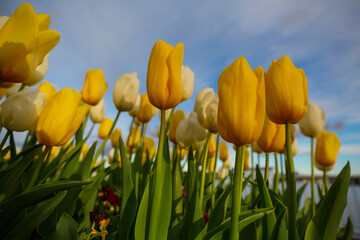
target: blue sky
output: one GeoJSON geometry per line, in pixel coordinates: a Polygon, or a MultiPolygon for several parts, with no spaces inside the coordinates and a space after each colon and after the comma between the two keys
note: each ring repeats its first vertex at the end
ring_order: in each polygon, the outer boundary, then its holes
{"type": "MultiPolygon", "coordinates": [[[[195,73],[195,86],[192,98],[177,107],[189,113],[193,107],[195,94],[204,87],[211,87],[217,90],[217,81],[221,71],[239,57],[244,55],[253,69],[262,65],[266,71],[273,59],[277,59],[287,54],[297,67],[303,68],[307,76],[308,82],[309,100],[316,103],[327,112],[327,129],[339,135],[342,145],[335,168],[330,174],[337,174],[348,159],[352,163],[352,174],[360,174],[360,14],[360,1],[354,1],[217,1],[93,1],[72,1],[68,0],[56,1],[37,0],[29,2],[37,12],[51,15],[51,29],[57,30],[61,35],[61,41],[51,53],[49,70],[45,79],[51,81],[58,89],[68,87],[81,91],[85,75],[87,69],[102,68],[110,88],[105,96],[107,117],[115,118],[116,110],[112,102],[112,90],[117,78],[128,72],[137,72],[140,80],[140,93],[145,93],[147,64],[153,44],[160,38],[173,45],[179,42],[184,42],[184,64],[190,67],[195,73]]],[[[306,174],[309,169],[309,150],[310,140],[298,134],[299,155],[294,158],[297,171],[306,174]]],[[[25,1],[8,1],[0,2],[0,15],[11,15],[19,5],[25,1]]],[[[118,126],[126,136],[131,119],[127,113],[122,113],[118,126]]],[[[158,122],[157,116],[150,123],[148,134],[155,134],[158,122]]]]}

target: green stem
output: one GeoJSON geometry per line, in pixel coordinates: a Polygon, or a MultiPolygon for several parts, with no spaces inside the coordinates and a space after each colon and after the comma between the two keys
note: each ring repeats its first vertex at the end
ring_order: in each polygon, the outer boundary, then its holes
{"type": "Polygon", "coordinates": [[[148,124],[147,123],[143,123],[142,125],[141,132],[141,137],[140,146],[142,150],[143,145],[146,132],[147,126],[148,124]]]}
{"type": "Polygon", "coordinates": [[[37,179],[41,169],[41,167],[46,156],[48,156],[52,147],[50,146],[46,146],[45,150],[42,153],[42,154],[37,160],[34,172],[32,175],[32,176],[27,187],[27,189],[31,188],[35,183],[37,179]]]}
{"type": "Polygon", "coordinates": [[[287,176],[286,181],[287,179],[288,206],[289,214],[288,235],[288,239],[297,240],[298,236],[296,226],[296,218],[297,204],[296,183],[295,170],[292,153],[291,144],[291,123],[287,122],[286,125],[286,144],[285,144],[287,159],[286,157],[287,172],[287,176]]]}
{"type": "Polygon", "coordinates": [[[255,143],[252,143],[251,146],[251,164],[252,178],[253,182],[255,178],[254,175],[254,167],[255,169],[254,162],[254,157],[253,144],[255,143]]]}
{"type": "Polygon", "coordinates": [[[269,170],[269,152],[267,152],[265,153],[266,157],[265,170],[265,180],[264,178],[265,184],[268,180],[269,170]]]}
{"type": "Polygon", "coordinates": [[[278,194],[279,179],[278,166],[278,161],[277,154],[278,153],[274,152],[275,164],[275,174],[274,187],[274,191],[278,194]]]}
{"type": "Polygon", "coordinates": [[[312,202],[311,207],[311,217],[312,219],[315,215],[315,210],[316,212],[315,205],[315,187],[314,189],[315,184],[314,167],[314,151],[313,153],[314,138],[311,138],[311,172],[311,198],[312,202]]]}
{"type": "Polygon", "coordinates": [[[209,143],[212,135],[212,132],[209,131],[207,136],[204,148],[204,155],[202,167],[201,179],[200,188],[200,205],[202,208],[204,192],[205,180],[206,171],[208,154],[209,143]]]}
{"type": "Polygon", "coordinates": [[[11,132],[9,131],[8,130],[4,137],[0,145],[0,151],[2,152],[4,146],[7,140],[10,135],[11,132]]]}
{"type": "Polygon", "coordinates": [[[323,173],[323,180],[324,192],[324,196],[325,196],[328,190],[327,183],[327,176],[325,167],[324,166],[323,173]]]}
{"type": "MultiPolygon", "coordinates": [[[[217,133],[216,143],[215,160],[214,170],[212,178],[212,191],[214,194],[215,190],[216,173],[217,162],[219,146],[220,135],[218,134],[217,133]]],[[[214,195],[213,193],[211,202],[212,210],[213,210],[215,206],[215,194],[214,195]]]]}
{"type": "Polygon", "coordinates": [[[106,137],[103,141],[102,144],[98,150],[93,160],[92,161],[92,166],[94,166],[94,165],[101,153],[103,151],[107,141],[108,141],[109,138],[114,128],[119,117],[121,112],[119,110],[116,116],[112,126],[106,137]]]}
{"type": "MultiPolygon", "coordinates": [[[[127,140],[126,145],[127,149],[129,147],[129,143],[130,135],[132,128],[133,125],[135,120],[135,117],[133,117],[132,120],[131,125],[130,123],[129,134],[127,140]]],[[[130,159],[131,161],[131,158],[130,159]]]]}
{"type": "Polygon", "coordinates": [[[282,193],[283,195],[285,191],[284,182],[285,181],[283,167],[283,156],[284,155],[280,154],[280,159],[281,175],[281,183],[282,189],[282,193]]]}
{"type": "Polygon", "coordinates": [[[175,108],[172,108],[171,111],[170,115],[167,122],[166,123],[165,130],[166,134],[168,132],[171,121],[175,108]]]}
{"type": "Polygon", "coordinates": [[[231,227],[230,232],[231,236],[230,239],[233,240],[238,240],[239,238],[238,223],[238,215],[240,214],[241,208],[241,195],[242,189],[243,173],[244,163],[243,163],[245,152],[245,146],[237,146],[236,149],[235,173],[234,177],[233,190],[232,204],[231,221],[231,227]]]}
{"type": "Polygon", "coordinates": [[[18,92],[21,92],[26,86],[23,82],[18,90],[18,92]]]}
{"type": "Polygon", "coordinates": [[[259,169],[260,167],[260,153],[257,153],[257,158],[259,169]]]}

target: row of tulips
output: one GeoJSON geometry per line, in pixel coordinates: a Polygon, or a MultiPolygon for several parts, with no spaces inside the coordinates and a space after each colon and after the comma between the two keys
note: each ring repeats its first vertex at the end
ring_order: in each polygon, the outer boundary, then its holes
{"type": "Polygon", "coordinates": [[[1,129],[7,132],[1,141],[0,168],[0,239],[7,239],[337,239],[349,239],[352,235],[351,219],[344,228],[338,229],[345,206],[350,178],[350,164],[346,165],[328,190],[326,183],[326,172],[334,166],[340,146],[340,140],[335,134],[325,131],[325,113],[314,103],[308,103],[307,79],[303,70],[296,68],[287,55],[273,62],[266,73],[261,66],[252,70],[245,58],[239,57],[219,75],[217,94],[209,87],[197,93],[193,112],[187,117],[183,110],[174,110],[178,105],[191,97],[194,86],[194,72],[183,64],[184,47],[182,43],[173,46],[161,40],[155,43],[149,59],[146,83],[147,93],[139,95],[139,81],[136,73],[123,74],[117,81],[113,90],[113,101],[118,112],[114,120],[105,117],[105,104],[102,99],[108,88],[102,69],[88,70],[81,93],[67,87],[58,91],[48,82],[43,82],[34,90],[29,89],[44,78],[48,65],[48,54],[61,37],[55,30],[48,30],[51,16],[36,13],[29,3],[20,6],[10,18],[0,17],[0,80],[2,97],[7,95],[0,108],[1,129]],[[311,199],[306,199],[304,208],[299,209],[299,202],[306,184],[297,190],[293,157],[296,147],[295,126],[298,122],[301,133],[311,138],[311,199]],[[133,119],[129,127],[129,135],[124,143],[120,129],[116,128],[121,112],[128,112],[133,119]],[[160,120],[157,148],[154,139],[146,136],[147,124],[159,111],[160,120]],[[266,154],[264,177],[254,162],[253,152],[266,154]],[[269,153],[274,153],[276,174],[271,188],[269,184],[269,153]],[[13,132],[28,132],[22,149],[17,150],[13,132]],[[324,172],[323,191],[314,180],[314,165],[324,172]],[[96,124],[98,124],[99,147],[97,141],[90,146],[86,144],[96,124]],[[233,144],[236,151],[234,168],[226,142],[233,144]],[[112,148],[109,152],[104,148],[110,139],[112,148]],[[315,187],[321,201],[315,202],[315,187]],[[220,167],[216,165],[218,157],[224,164],[220,167]],[[249,176],[244,179],[244,172],[251,169],[249,176]],[[252,189],[245,197],[244,188],[252,189]],[[87,128],[89,116],[93,124],[87,128]],[[286,167],[283,171],[283,156],[286,167]],[[278,164],[282,168],[279,175],[278,164]]]}

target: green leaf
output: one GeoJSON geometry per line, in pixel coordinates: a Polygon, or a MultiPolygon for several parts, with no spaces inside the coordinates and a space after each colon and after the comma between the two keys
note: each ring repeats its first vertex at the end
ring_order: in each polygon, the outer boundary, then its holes
{"type": "Polygon", "coordinates": [[[92,159],[93,159],[97,143],[97,141],[95,141],[90,148],[87,153],[85,157],[81,163],[77,171],[78,174],[81,175],[81,179],[84,181],[88,179],[90,176],[92,168],[92,159]]]}
{"type": "Polygon", "coordinates": [[[271,240],[276,240],[280,239],[282,240],[286,240],[288,239],[287,220],[287,208],[284,208],[280,215],[279,215],[275,226],[271,236],[271,240]]]}
{"type": "Polygon", "coordinates": [[[135,219],[137,208],[137,200],[134,186],[131,175],[131,163],[126,154],[126,150],[122,139],[120,136],[119,140],[122,166],[123,176],[123,189],[121,209],[119,235],[121,239],[129,239],[130,230],[131,230],[133,223],[135,219]]]}
{"type": "Polygon", "coordinates": [[[335,239],[343,213],[346,204],[348,191],[350,180],[350,163],[348,162],[337,177],[329,190],[325,196],[321,204],[317,210],[314,217],[310,222],[306,230],[305,237],[306,240],[315,239],[335,239]]]}
{"type": "Polygon", "coordinates": [[[351,217],[349,215],[346,226],[345,227],[340,229],[337,236],[337,240],[353,240],[354,228],[351,217]]]}
{"type": "Polygon", "coordinates": [[[6,236],[3,240],[15,240],[20,239],[18,240],[28,239],[35,228],[46,218],[53,212],[55,208],[61,201],[65,196],[67,192],[61,192],[52,198],[41,203],[25,217],[17,224],[15,226],[6,236]]]}
{"type": "Polygon", "coordinates": [[[175,226],[182,221],[183,205],[183,197],[182,186],[181,175],[180,160],[178,155],[177,154],[176,148],[174,148],[173,153],[173,160],[172,158],[173,166],[172,173],[173,177],[172,182],[172,211],[171,222],[171,226],[175,226]]]}
{"type": "MultiPolygon", "coordinates": [[[[240,213],[238,219],[238,228],[240,232],[242,230],[251,223],[261,218],[274,211],[272,208],[262,208],[260,209],[255,209],[243,212],[240,213]]],[[[231,225],[231,218],[229,218],[212,230],[207,232],[204,238],[204,240],[208,240],[213,238],[213,237],[217,236],[227,229],[230,229],[231,225]]]]}
{"type": "Polygon", "coordinates": [[[308,183],[309,182],[306,182],[298,189],[297,194],[297,206],[298,210],[299,208],[301,197],[304,192],[304,190],[305,190],[308,183]]]}
{"type": "Polygon", "coordinates": [[[184,220],[183,220],[180,222],[172,228],[169,231],[167,239],[169,240],[180,239],[182,231],[183,231],[184,224],[184,220]]]}
{"type": "Polygon", "coordinates": [[[299,239],[303,239],[305,234],[306,229],[310,220],[311,220],[311,205],[312,203],[311,198],[306,198],[305,201],[304,207],[297,213],[297,228],[299,236],[299,239]]]}
{"type": "Polygon", "coordinates": [[[52,233],[50,236],[49,240],[61,240],[65,239],[70,240],[74,240],[79,239],[78,235],[77,234],[77,224],[71,216],[66,213],[63,213],[60,218],[56,226],[56,232],[52,233]]]}
{"type": "MultiPolygon", "coordinates": [[[[259,191],[260,198],[262,206],[265,208],[273,208],[273,206],[269,192],[261,174],[261,172],[258,166],[257,165],[256,172],[256,179],[259,191]]],[[[275,212],[272,212],[265,216],[263,220],[264,224],[263,225],[263,239],[270,239],[273,229],[276,223],[276,221],[275,212]]]]}

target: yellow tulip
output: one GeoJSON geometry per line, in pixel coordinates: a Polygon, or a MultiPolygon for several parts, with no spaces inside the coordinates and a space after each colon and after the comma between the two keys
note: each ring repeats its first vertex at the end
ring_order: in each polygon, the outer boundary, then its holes
{"type": "Polygon", "coordinates": [[[209,145],[208,152],[208,156],[210,157],[214,157],[215,155],[216,149],[215,136],[216,135],[212,134],[209,145]]]}
{"type": "Polygon", "coordinates": [[[263,151],[259,146],[257,143],[258,142],[254,142],[252,146],[254,152],[258,153],[259,154],[263,153],[263,151]]]}
{"type": "Polygon", "coordinates": [[[223,142],[219,144],[219,155],[220,161],[221,159],[224,163],[228,158],[229,152],[226,142],[223,142]]]}
{"type": "Polygon", "coordinates": [[[112,125],[113,125],[113,121],[109,118],[105,118],[100,124],[99,126],[98,133],[98,137],[101,139],[105,139],[111,129],[112,125]]]}
{"type": "Polygon", "coordinates": [[[0,87],[0,100],[6,95],[7,89],[7,88],[0,87]]]}
{"type": "Polygon", "coordinates": [[[60,39],[60,34],[56,31],[48,29],[50,22],[50,16],[43,14],[36,14],[33,8],[28,2],[24,4],[20,5],[0,30],[0,81],[5,82],[15,82],[20,83],[25,82],[32,77],[38,65],[40,65],[43,61],[45,56],[56,46],[60,39]]]}
{"type": "Polygon", "coordinates": [[[250,162],[249,151],[245,146],[244,151],[245,151],[244,162],[244,171],[247,171],[250,167],[250,162]]]}
{"type": "Polygon", "coordinates": [[[85,157],[89,149],[89,145],[85,144],[84,143],[81,149],[80,160],[83,160],[85,157]]]}
{"type": "Polygon", "coordinates": [[[154,45],[150,56],[148,65],[146,86],[150,102],[156,107],[160,109],[167,109],[176,107],[182,101],[182,77],[183,47],[184,49],[183,43],[178,43],[175,47],[159,39],[154,45]]]}
{"type": "Polygon", "coordinates": [[[299,122],[306,114],[308,110],[308,92],[306,76],[303,70],[296,68],[288,56],[284,56],[277,61],[273,60],[272,64],[268,69],[265,82],[266,94],[266,111],[270,120],[278,124],[284,124],[288,122],[295,124],[299,122]]]}
{"type": "Polygon", "coordinates": [[[318,137],[316,143],[315,158],[315,162],[320,165],[324,167],[328,167],[334,165],[336,161],[337,157],[341,144],[340,140],[336,134],[334,133],[330,133],[325,130],[324,130],[322,134],[318,137]]]}
{"type": "Polygon", "coordinates": [[[214,157],[209,157],[208,168],[209,172],[212,174],[214,173],[215,163],[215,157],[213,156],[214,157]]]}
{"type": "MultiPolygon", "coordinates": [[[[109,151],[108,156],[108,160],[110,165],[112,164],[114,159],[115,149],[113,148],[109,151]]],[[[117,161],[119,165],[120,169],[122,166],[121,159],[121,155],[119,151],[118,150],[117,157],[117,161]]]]}
{"type": "Polygon", "coordinates": [[[175,111],[172,118],[170,123],[168,137],[169,135],[169,140],[175,144],[177,143],[176,138],[176,131],[179,124],[182,120],[186,119],[185,116],[184,111],[182,110],[178,110],[176,111],[175,111]]]}
{"type": "Polygon", "coordinates": [[[218,94],[219,98],[218,113],[218,127],[221,137],[225,140],[238,146],[252,143],[258,139],[262,130],[265,117],[265,97],[264,74],[263,69],[259,67],[253,71],[251,69],[245,58],[241,57],[236,60],[221,73],[218,82],[218,94]]]}
{"type": "Polygon", "coordinates": [[[56,89],[50,82],[46,81],[42,83],[38,86],[37,90],[38,89],[41,93],[42,92],[46,94],[46,99],[47,103],[54,95],[55,97],[56,91],[56,89]]]}
{"type": "Polygon", "coordinates": [[[111,133],[110,137],[112,146],[113,148],[114,146],[114,148],[119,146],[119,139],[122,135],[121,130],[117,128],[111,133]]]}
{"type": "Polygon", "coordinates": [[[157,113],[158,109],[151,104],[148,97],[148,94],[142,94],[141,96],[140,105],[137,117],[140,122],[145,123],[149,122],[157,113]]]}
{"type": "Polygon", "coordinates": [[[88,112],[91,107],[87,105],[83,105],[81,101],[81,94],[75,90],[67,88],[64,88],[57,93],[45,106],[41,114],[40,114],[36,128],[36,136],[38,141],[48,146],[60,146],[64,144],[70,140],[70,139],[76,132],[80,126],[84,117],[88,112]]]}
{"type": "Polygon", "coordinates": [[[316,162],[315,161],[315,165],[318,170],[327,172],[333,169],[333,168],[335,164],[328,166],[323,166],[316,162]]]}
{"type": "Polygon", "coordinates": [[[150,137],[145,137],[144,140],[143,147],[142,152],[143,150],[142,159],[142,165],[144,165],[146,161],[146,154],[148,153],[149,160],[151,160],[155,155],[156,149],[154,140],[150,137]]]}
{"type": "Polygon", "coordinates": [[[127,150],[131,149],[135,149],[140,141],[141,137],[141,132],[139,128],[137,127],[133,127],[130,132],[129,136],[128,137],[129,149],[127,150]]]}
{"type": "Polygon", "coordinates": [[[105,81],[104,72],[100,69],[96,69],[92,70],[87,70],[85,80],[81,94],[82,94],[82,99],[84,102],[93,106],[97,105],[101,99],[102,99],[108,88],[108,84],[105,81]]]}
{"type": "Polygon", "coordinates": [[[262,132],[258,140],[257,139],[257,143],[261,149],[265,152],[274,152],[281,151],[284,149],[285,141],[285,125],[281,124],[277,124],[273,122],[266,116],[262,132]]]}

